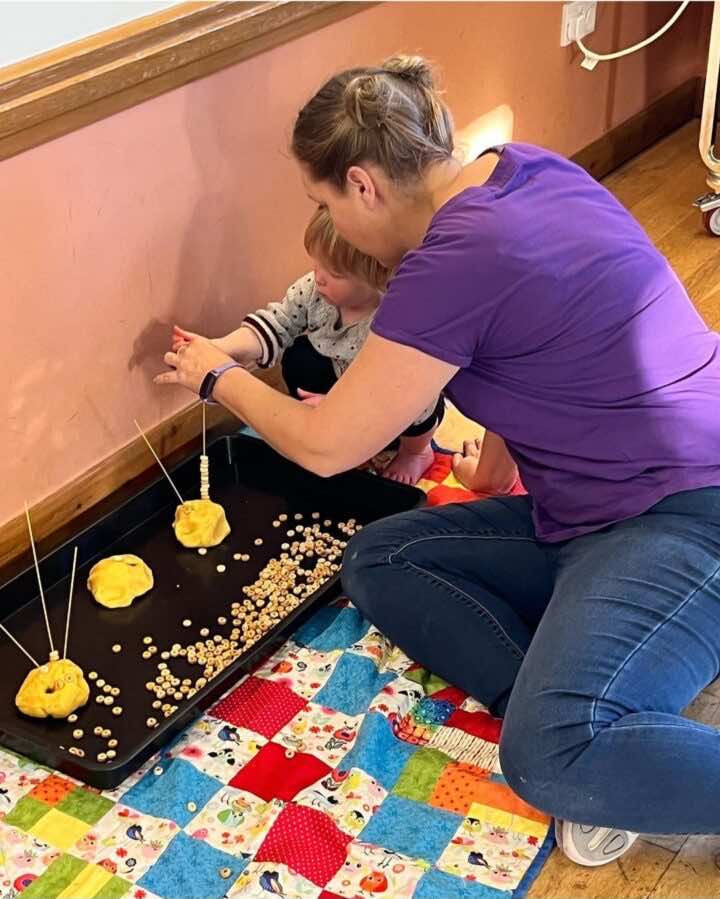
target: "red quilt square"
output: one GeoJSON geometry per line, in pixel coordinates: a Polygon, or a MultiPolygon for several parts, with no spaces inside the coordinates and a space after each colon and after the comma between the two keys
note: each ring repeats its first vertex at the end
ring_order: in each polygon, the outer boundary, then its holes
{"type": "Polygon", "coordinates": [[[452,686],[448,686],[443,689],[432,694],[432,700],[441,700],[449,702],[458,707],[464,702],[468,695],[467,693],[459,688],[452,686]]]}
{"type": "Polygon", "coordinates": [[[469,712],[458,708],[445,723],[445,727],[452,727],[456,728],[490,742],[499,743],[502,724],[502,719],[496,718],[485,712],[480,711],[474,712],[469,712]]]}
{"type": "Polygon", "coordinates": [[[430,467],[425,471],[423,476],[425,479],[433,481],[438,484],[442,483],[445,479],[450,474],[452,466],[453,456],[449,454],[436,452],[434,456],[434,460],[430,467]]]}
{"type": "Polygon", "coordinates": [[[319,895],[318,899],[344,899],[341,897],[337,894],[329,891],[323,890],[319,895]]]}
{"type": "Polygon", "coordinates": [[[326,885],[342,866],[346,858],[348,842],[353,838],[339,830],[331,818],[322,812],[307,807],[290,804],[283,809],[268,833],[255,856],[254,862],[268,862],[282,863],[321,887],[326,885]]]}
{"type": "Polygon", "coordinates": [[[331,770],[324,762],[312,755],[289,750],[273,742],[269,742],[236,773],[230,782],[230,786],[247,791],[267,801],[276,798],[285,801],[290,801],[302,790],[330,774],[331,770]]]}
{"type": "Polygon", "coordinates": [[[35,787],[29,794],[32,798],[45,802],[49,805],[55,805],[62,801],[64,798],[76,789],[78,785],[55,774],[51,774],[35,787]]]}
{"type": "Polygon", "coordinates": [[[232,693],[211,709],[210,714],[237,726],[243,727],[260,734],[270,739],[306,705],[306,701],[284,685],[277,682],[251,676],[232,693]]]}

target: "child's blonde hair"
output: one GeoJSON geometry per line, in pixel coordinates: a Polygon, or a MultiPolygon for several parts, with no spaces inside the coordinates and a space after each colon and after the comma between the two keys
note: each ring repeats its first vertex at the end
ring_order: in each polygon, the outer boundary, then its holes
{"type": "Polygon", "coordinates": [[[388,270],[375,259],[364,254],[352,246],[339,235],[327,210],[319,208],[315,212],[308,223],[304,237],[305,248],[309,255],[315,257],[328,266],[331,270],[343,275],[351,275],[361,280],[379,291],[385,291],[389,275],[388,270]]]}

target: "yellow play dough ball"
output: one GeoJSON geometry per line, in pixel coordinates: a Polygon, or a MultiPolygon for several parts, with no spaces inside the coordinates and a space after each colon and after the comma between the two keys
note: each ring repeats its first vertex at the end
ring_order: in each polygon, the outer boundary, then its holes
{"type": "Polygon", "coordinates": [[[95,600],[100,604],[109,608],[118,608],[130,606],[134,599],[150,590],[154,584],[152,570],[137,556],[130,554],[122,554],[103,559],[94,565],[89,574],[87,585],[95,600]]]}
{"type": "Polygon", "coordinates": [[[57,659],[49,662],[30,671],[23,682],[15,698],[16,706],[23,714],[38,718],[52,717],[60,719],[65,718],[77,709],[86,704],[89,697],[89,687],[84,678],[82,669],[69,659],[57,659]]]}
{"type": "Polygon", "coordinates": [[[209,500],[199,499],[187,501],[176,508],[175,518],[173,526],[177,539],[184,546],[190,548],[217,546],[231,532],[223,507],[209,500]]]}

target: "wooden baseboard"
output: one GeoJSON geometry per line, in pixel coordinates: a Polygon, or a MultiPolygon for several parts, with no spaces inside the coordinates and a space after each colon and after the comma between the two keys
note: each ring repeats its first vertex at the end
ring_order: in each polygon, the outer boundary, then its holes
{"type": "MultiPolygon", "coordinates": [[[[697,78],[685,83],[577,154],[572,158],[597,177],[603,177],[694,117],[701,79],[697,78]]],[[[74,521],[112,493],[154,465],[143,442],[139,438],[101,462],[59,491],[40,502],[32,510],[34,529],[39,541],[74,521]]],[[[182,411],[154,428],[149,435],[162,458],[197,451],[197,439],[200,428],[200,418],[196,407],[182,411]]],[[[27,540],[24,516],[19,516],[0,527],[0,566],[27,552],[27,540]]],[[[212,410],[211,424],[215,426],[236,427],[238,423],[217,407],[212,410]]],[[[278,388],[282,385],[279,371],[263,373],[264,379],[278,388]]]]}
{"type": "Polygon", "coordinates": [[[652,103],[648,108],[638,113],[575,154],[571,158],[596,178],[601,179],[698,115],[698,100],[702,95],[702,78],[695,76],[652,103]]]}

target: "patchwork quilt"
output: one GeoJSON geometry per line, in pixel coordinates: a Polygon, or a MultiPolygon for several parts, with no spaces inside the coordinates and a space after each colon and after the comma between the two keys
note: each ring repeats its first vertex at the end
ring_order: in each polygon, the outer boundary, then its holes
{"type": "MultiPolygon", "coordinates": [[[[525,893],[551,849],[550,819],[518,798],[505,783],[497,756],[501,723],[474,699],[415,664],[344,601],[318,610],[275,654],[265,660],[191,728],[113,791],[97,791],[0,749],[0,899],[180,899],[371,899],[518,899],[525,893]]],[[[439,456],[432,483],[441,473],[447,457],[439,456]]]]}

